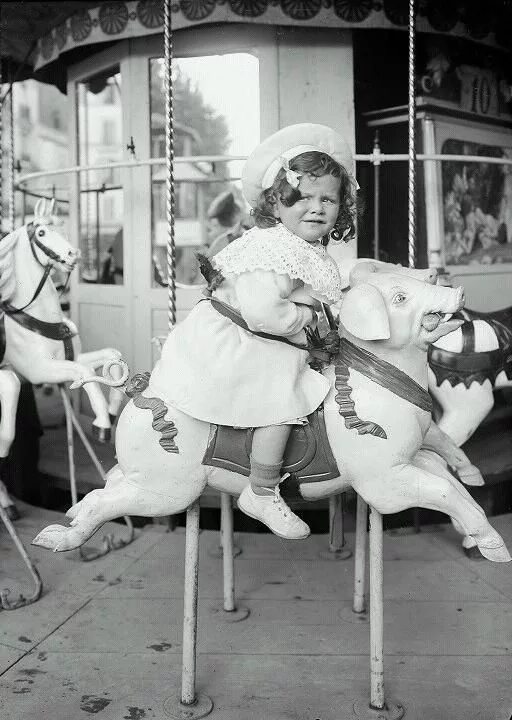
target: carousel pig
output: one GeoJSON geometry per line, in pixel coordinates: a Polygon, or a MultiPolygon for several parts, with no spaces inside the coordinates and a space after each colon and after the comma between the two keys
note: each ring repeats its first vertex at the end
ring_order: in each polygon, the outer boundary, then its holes
{"type": "MultiPolygon", "coordinates": [[[[302,497],[312,500],[339,493],[352,486],[364,500],[382,513],[393,513],[417,506],[437,510],[452,516],[465,533],[472,536],[485,557],[496,562],[507,562],[511,559],[503,540],[489,523],[482,509],[462,486],[423,446],[436,437],[431,427],[431,402],[427,390],[427,346],[458,327],[461,321],[448,319],[463,306],[463,290],[432,285],[404,274],[374,273],[346,293],[340,313],[340,350],[333,364],[325,371],[332,387],[324,404],[325,426],[337,468],[336,477],[326,480],[298,483],[302,497]]],[[[94,490],[68,511],[71,526],[51,525],[41,531],[33,543],[57,551],[71,550],[83,544],[103,523],[125,514],[157,516],[180,513],[199,497],[207,486],[238,496],[247,483],[246,476],[223,468],[205,465],[212,427],[184,414],[157,397],[148,373],[123,410],[118,425],[116,443],[118,463],[108,474],[105,489],[94,490]]]]}

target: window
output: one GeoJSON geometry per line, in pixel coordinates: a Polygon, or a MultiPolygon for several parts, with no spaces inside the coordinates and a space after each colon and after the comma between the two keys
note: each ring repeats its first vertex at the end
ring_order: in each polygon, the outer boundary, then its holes
{"type": "MultiPolygon", "coordinates": [[[[228,54],[176,59],[173,63],[174,117],[174,150],[177,160],[174,167],[176,212],[175,216],[176,258],[176,275],[178,283],[195,285],[204,283],[196,258],[196,251],[206,251],[210,240],[207,225],[207,211],[210,204],[223,190],[232,189],[240,199],[240,207],[244,205],[237,182],[241,172],[241,163],[229,162],[205,163],[185,159],[199,155],[248,155],[259,141],[259,60],[249,53],[232,53],[228,54]]],[[[165,195],[166,169],[164,165],[154,167],[152,174],[152,256],[155,284],[166,285],[167,228],[165,195]]],[[[165,95],[163,58],[150,59],[151,148],[153,157],[165,157],[165,95]]]]}

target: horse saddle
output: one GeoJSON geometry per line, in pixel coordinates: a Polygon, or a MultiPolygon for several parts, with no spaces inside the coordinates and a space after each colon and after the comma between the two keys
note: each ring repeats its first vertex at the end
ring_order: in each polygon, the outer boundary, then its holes
{"type": "Polygon", "coordinates": [[[493,386],[499,373],[505,371],[507,378],[512,380],[512,313],[510,308],[490,313],[484,313],[468,310],[455,314],[454,317],[466,320],[461,327],[463,345],[461,353],[450,351],[431,345],[428,350],[429,364],[436,377],[439,386],[444,380],[448,380],[451,387],[463,383],[468,389],[473,382],[481,384],[486,380],[490,381],[493,386]],[[485,321],[491,327],[495,334],[498,342],[498,349],[478,352],[475,349],[475,332],[473,324],[475,320],[485,321]]]}
{"type": "MultiPolygon", "coordinates": [[[[322,405],[315,412],[308,416],[308,424],[293,426],[286,446],[282,471],[291,475],[288,485],[300,482],[315,482],[333,479],[340,474],[327,437],[323,409],[322,405]]],[[[250,455],[252,444],[253,429],[239,429],[227,426],[211,424],[209,438],[202,464],[221,468],[236,472],[246,476],[250,475],[250,455]]]]}

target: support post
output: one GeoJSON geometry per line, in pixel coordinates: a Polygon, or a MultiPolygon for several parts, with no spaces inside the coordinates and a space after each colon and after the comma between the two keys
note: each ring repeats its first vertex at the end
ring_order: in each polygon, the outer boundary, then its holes
{"type": "Polygon", "coordinates": [[[199,559],[199,523],[200,513],[199,500],[197,500],[187,509],[186,522],[185,567],[184,588],[184,606],[182,656],[182,677],[181,694],[176,703],[176,698],[170,697],[164,703],[164,711],[166,715],[174,720],[196,720],[209,714],[213,708],[213,702],[208,696],[196,694],[197,627],[199,559]]]}
{"type": "MultiPolygon", "coordinates": [[[[224,535],[224,527],[226,523],[231,527],[230,532],[233,536],[233,510],[230,496],[226,493],[221,492],[220,515],[220,542],[218,546],[215,546],[209,549],[208,553],[211,558],[220,558],[224,559],[223,541],[224,535]],[[229,502],[223,496],[227,495],[229,502]]],[[[239,556],[242,552],[241,548],[234,544],[234,538],[232,541],[232,557],[235,558],[239,556]]]]}
{"type": "Polygon", "coordinates": [[[249,615],[249,609],[241,606],[237,607],[235,601],[234,561],[235,553],[233,523],[233,515],[232,498],[229,493],[221,492],[221,544],[223,559],[223,608],[224,612],[221,617],[224,621],[232,623],[246,619],[249,615]]]}
{"type": "Polygon", "coordinates": [[[231,612],[235,610],[234,587],[234,568],[233,545],[233,515],[230,494],[222,492],[221,495],[221,513],[222,517],[221,524],[221,544],[223,552],[223,567],[224,611],[231,612]]]}
{"type": "Polygon", "coordinates": [[[185,574],[184,583],[184,606],[183,639],[182,678],[181,703],[185,705],[193,705],[196,701],[196,693],[195,689],[196,675],[197,614],[198,594],[199,548],[199,502],[195,501],[187,510],[186,523],[185,574]]]}
{"type": "Polygon", "coordinates": [[[366,578],[366,556],[367,534],[367,525],[368,507],[364,500],[358,494],[357,499],[356,524],[355,551],[354,582],[354,588],[353,609],[354,613],[361,614],[366,612],[365,588],[366,578]]]}
{"type": "Polygon", "coordinates": [[[10,590],[6,589],[0,590],[0,609],[9,610],[13,610],[25,606],[34,602],[40,598],[42,591],[42,581],[38,571],[34,564],[28,555],[23,544],[14,527],[5,509],[0,504],[0,518],[3,522],[30,574],[34,582],[35,587],[33,592],[28,598],[20,594],[18,599],[13,601],[9,600],[10,590]]]}
{"type": "Polygon", "coordinates": [[[405,708],[399,703],[386,700],[384,685],[383,613],[383,526],[382,515],[372,507],[370,507],[370,669],[370,703],[358,702],[354,703],[354,712],[357,718],[364,720],[400,720],[405,714],[405,708]]]}
{"type": "Polygon", "coordinates": [[[322,559],[337,560],[344,560],[349,559],[352,555],[352,551],[345,547],[344,520],[344,501],[343,494],[337,494],[329,497],[329,547],[327,552],[322,551],[318,554],[322,559]]]}
{"type": "Polygon", "coordinates": [[[372,507],[370,511],[370,657],[371,661],[370,674],[370,707],[379,710],[384,709],[385,704],[384,687],[383,644],[383,530],[382,515],[372,507]]]}

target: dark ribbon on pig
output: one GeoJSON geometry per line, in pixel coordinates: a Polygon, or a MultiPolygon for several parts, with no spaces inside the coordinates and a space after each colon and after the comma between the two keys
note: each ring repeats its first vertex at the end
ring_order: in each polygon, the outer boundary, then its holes
{"type": "Polygon", "coordinates": [[[364,375],[384,388],[428,413],[432,413],[432,401],[428,392],[409,376],[393,365],[379,358],[372,353],[351,343],[348,339],[342,338],[340,344],[339,360],[344,364],[364,375]]]}

